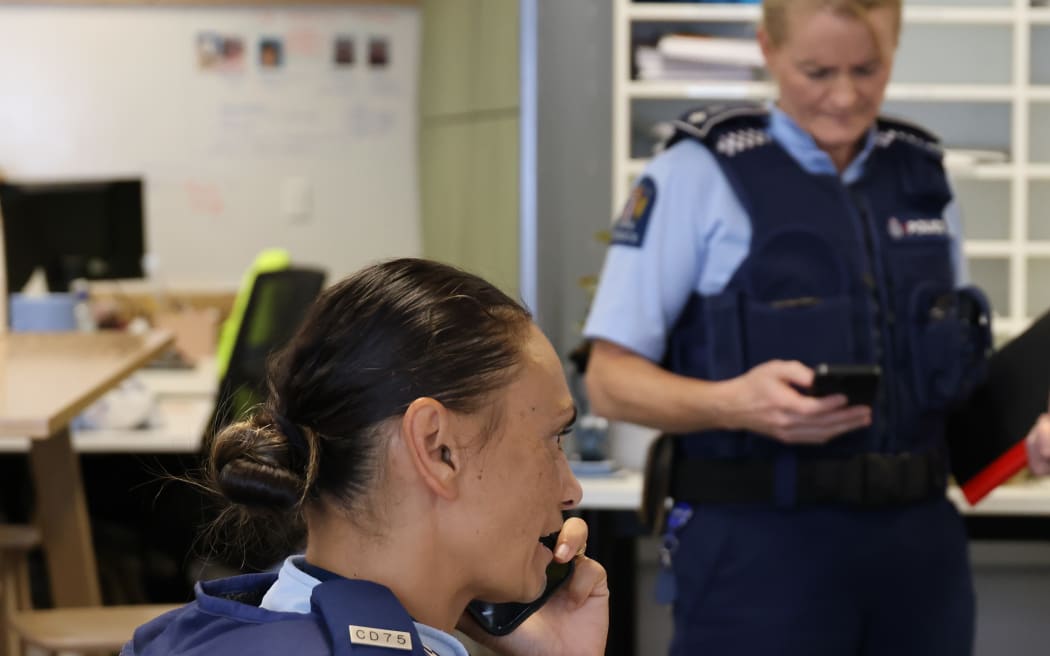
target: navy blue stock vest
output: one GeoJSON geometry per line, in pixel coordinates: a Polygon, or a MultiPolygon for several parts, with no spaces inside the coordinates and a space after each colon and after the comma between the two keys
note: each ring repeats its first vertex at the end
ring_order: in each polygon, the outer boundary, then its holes
{"type": "Polygon", "coordinates": [[[987,303],[977,290],[966,291],[981,308],[984,331],[943,312],[958,305],[945,209],[951,198],[937,138],[911,124],[879,118],[875,145],[860,179],[847,186],[837,175],[810,175],[768,134],[768,112],[760,107],[740,106],[686,114],[668,145],[683,139],[696,139],[712,152],[750,219],[752,231],[750,251],[721,293],[708,296],[693,294],[672,329],[663,366],[676,373],[709,380],[731,379],[770,359],[798,360],[806,364],[877,363],[883,372],[871,427],[839,437],[823,446],[790,447],[764,436],[723,431],[692,434],[681,441],[685,456],[716,459],[774,458],[790,449],[798,457],[837,457],[863,452],[903,453],[941,450],[946,407],[965,392],[979,373],[987,343],[987,303]]]}
{"type": "Polygon", "coordinates": [[[270,611],[257,606],[263,595],[276,582],[277,574],[270,573],[240,576],[197,584],[197,601],[161,616],[139,628],[121,652],[122,656],[215,656],[238,654],[285,656],[292,654],[346,656],[387,656],[394,654],[425,656],[425,650],[411,618],[389,589],[371,582],[338,578],[322,582],[313,589],[310,614],[270,611]]]}

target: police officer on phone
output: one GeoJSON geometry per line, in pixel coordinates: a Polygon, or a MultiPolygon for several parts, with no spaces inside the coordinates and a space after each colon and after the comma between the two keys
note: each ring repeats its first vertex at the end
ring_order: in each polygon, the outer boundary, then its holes
{"type": "Polygon", "coordinates": [[[269,399],[254,415],[221,429],[211,445],[207,485],[227,503],[227,516],[254,523],[264,538],[284,537],[283,544],[305,544],[305,553],[288,557],[278,571],[199,583],[194,602],[140,627],[122,652],[126,656],[204,656],[241,655],[359,656],[410,653],[416,656],[468,656],[452,630],[457,627],[503,655],[598,656],[604,652],[608,622],[608,588],[603,567],[583,555],[588,529],[580,518],[563,519],[563,512],[579,503],[581,490],[560,447],[576,416],[558,355],[521,305],[479,277],[433,261],[403,259],[373,264],[323,293],[285,350],[269,365],[269,399]],[[474,599],[485,600],[477,614],[464,613],[474,599]]]}
{"type": "MultiPolygon", "coordinates": [[[[930,656],[961,656],[973,650],[974,600],[963,522],[944,494],[948,475],[944,428],[946,411],[978,382],[990,338],[988,305],[982,292],[966,283],[958,216],[936,137],[917,125],[877,116],[890,75],[901,22],[901,0],[765,0],[758,38],[780,96],[771,106],[704,106],[681,117],[664,151],[647,166],[616,223],[585,333],[593,342],[586,380],[595,413],[676,433],[670,495],[676,501],[665,522],[666,598],[675,602],[672,654],[930,656]],[[851,404],[845,394],[808,395],[820,364],[866,366],[879,377],[871,404],[851,404]]],[[[1033,444],[1050,444],[1050,429],[1035,430],[1033,444]]],[[[1033,448],[1032,462],[1046,462],[1033,448]]]]}

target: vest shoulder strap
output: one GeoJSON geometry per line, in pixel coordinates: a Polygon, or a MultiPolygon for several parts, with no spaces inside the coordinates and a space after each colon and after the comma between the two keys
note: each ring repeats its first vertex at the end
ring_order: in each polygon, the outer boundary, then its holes
{"type": "Polygon", "coordinates": [[[662,148],[667,148],[684,139],[693,139],[699,141],[717,154],[729,157],[771,143],[771,138],[768,133],[769,112],[763,107],[752,103],[738,103],[736,104],[724,104],[701,107],[688,111],[672,124],[674,131],[662,148]]]}
{"type": "Polygon", "coordinates": [[[388,656],[393,653],[417,656],[425,656],[426,652],[411,617],[389,589],[376,583],[338,578],[323,582],[313,589],[311,600],[312,609],[322,620],[332,640],[332,656],[388,656]]]}
{"type": "Polygon", "coordinates": [[[880,116],[877,121],[876,147],[887,148],[896,143],[911,147],[916,148],[939,157],[943,155],[943,148],[940,138],[932,132],[914,123],[900,118],[885,116],[880,116]]]}

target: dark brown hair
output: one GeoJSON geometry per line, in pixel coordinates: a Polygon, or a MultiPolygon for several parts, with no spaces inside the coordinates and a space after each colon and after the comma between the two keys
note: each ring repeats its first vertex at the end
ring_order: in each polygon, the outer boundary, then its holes
{"type": "MultiPolygon", "coordinates": [[[[293,339],[269,364],[269,398],[258,413],[219,432],[212,445],[207,471],[210,487],[250,515],[301,519],[302,506],[323,496],[340,501],[344,507],[355,511],[380,474],[379,455],[385,421],[400,416],[417,397],[433,397],[454,412],[470,413],[482,410],[493,392],[508,384],[516,373],[531,317],[526,309],[485,280],[447,265],[421,259],[398,259],[369,266],[322,293],[293,339]]],[[[264,530],[269,535],[276,526],[292,526],[301,536],[301,523],[282,520],[264,530]]]]}

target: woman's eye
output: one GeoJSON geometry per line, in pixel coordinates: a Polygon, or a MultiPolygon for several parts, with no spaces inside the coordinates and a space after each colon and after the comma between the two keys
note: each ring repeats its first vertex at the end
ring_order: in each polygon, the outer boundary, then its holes
{"type": "Polygon", "coordinates": [[[831,78],[831,69],[816,69],[805,71],[806,76],[810,79],[816,81],[822,81],[831,78]]]}

